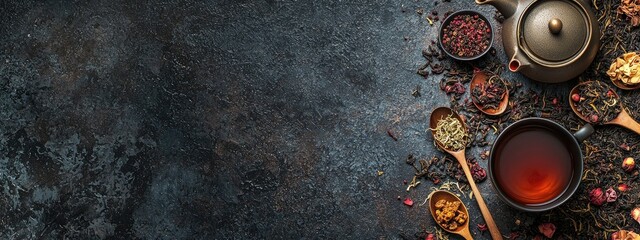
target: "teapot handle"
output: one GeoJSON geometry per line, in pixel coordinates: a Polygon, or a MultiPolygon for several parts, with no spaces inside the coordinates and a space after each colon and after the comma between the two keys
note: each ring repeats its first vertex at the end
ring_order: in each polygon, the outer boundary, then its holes
{"type": "Polygon", "coordinates": [[[489,4],[495,7],[504,17],[506,19],[510,18],[516,11],[518,7],[518,0],[475,0],[476,4],[481,5],[485,4],[489,4]]]}

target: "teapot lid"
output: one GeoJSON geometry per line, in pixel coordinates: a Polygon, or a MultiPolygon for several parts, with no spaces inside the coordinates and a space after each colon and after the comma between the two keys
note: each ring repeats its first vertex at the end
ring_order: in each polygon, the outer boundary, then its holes
{"type": "Polygon", "coordinates": [[[582,7],[573,1],[569,0],[549,0],[545,1],[536,1],[528,7],[522,17],[518,28],[519,42],[523,50],[529,55],[544,61],[559,62],[572,59],[577,54],[585,47],[590,31],[588,19],[582,7]]]}

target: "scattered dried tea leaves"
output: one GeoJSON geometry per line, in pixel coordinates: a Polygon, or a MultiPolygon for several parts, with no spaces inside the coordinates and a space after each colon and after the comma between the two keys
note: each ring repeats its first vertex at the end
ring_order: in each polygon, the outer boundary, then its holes
{"type": "Polygon", "coordinates": [[[464,212],[459,210],[459,207],[462,205],[460,201],[449,201],[442,199],[435,203],[436,213],[436,222],[446,229],[451,230],[457,230],[458,226],[462,226],[466,221],[468,217],[464,212]]]}
{"type": "Polygon", "coordinates": [[[393,139],[394,141],[398,141],[398,139],[394,133],[390,130],[387,130],[387,135],[393,139]]]}
{"type": "Polygon", "coordinates": [[[448,150],[454,151],[458,151],[463,150],[466,146],[467,139],[468,137],[463,125],[459,120],[451,115],[439,119],[436,124],[436,128],[432,129],[434,138],[436,141],[440,142],[443,147],[448,150]]]}
{"type": "Polygon", "coordinates": [[[542,223],[544,224],[540,224],[538,227],[539,232],[541,233],[548,238],[552,238],[556,230],[556,226],[552,223],[542,223]]]}
{"type": "Polygon", "coordinates": [[[411,188],[415,188],[417,186],[421,183],[420,181],[416,181],[418,177],[414,176],[411,182],[408,186],[406,190],[407,192],[410,191],[411,188]]]}
{"type": "Polygon", "coordinates": [[[623,14],[623,13],[629,18],[630,18],[632,26],[636,27],[640,25],[640,0],[621,0],[621,2],[617,10],[618,14],[623,14]]]}
{"type": "Polygon", "coordinates": [[[640,56],[635,52],[630,52],[628,53],[624,53],[622,57],[618,57],[611,65],[607,73],[612,81],[619,81],[626,85],[635,85],[640,83],[640,56]]]}

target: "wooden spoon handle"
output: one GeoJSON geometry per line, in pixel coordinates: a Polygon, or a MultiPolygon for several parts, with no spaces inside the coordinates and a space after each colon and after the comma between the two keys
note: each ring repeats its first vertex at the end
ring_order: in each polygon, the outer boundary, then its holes
{"type": "Polygon", "coordinates": [[[460,233],[459,231],[459,235],[463,237],[466,240],[473,240],[473,236],[472,238],[469,228],[468,224],[460,233]]]}
{"type": "Polygon", "coordinates": [[[474,195],[477,201],[479,207],[482,213],[484,219],[487,225],[493,240],[501,240],[503,239],[499,229],[496,224],[477,187],[474,181],[464,155],[464,151],[453,154],[458,161],[462,167],[464,172],[471,187],[474,195]]]}
{"type": "Polygon", "coordinates": [[[626,111],[622,111],[619,115],[614,123],[624,127],[635,132],[635,133],[640,134],[640,124],[631,117],[626,111]]]}

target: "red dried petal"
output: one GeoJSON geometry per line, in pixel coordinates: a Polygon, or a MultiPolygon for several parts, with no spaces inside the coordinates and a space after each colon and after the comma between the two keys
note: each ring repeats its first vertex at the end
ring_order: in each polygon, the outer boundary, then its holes
{"type": "Polygon", "coordinates": [[[615,190],[611,187],[607,189],[605,194],[606,196],[606,201],[609,202],[615,202],[617,199],[617,194],[615,190]]]}
{"type": "Polygon", "coordinates": [[[638,222],[639,224],[640,222],[640,208],[636,208],[632,210],[631,214],[632,218],[638,222]]]}
{"type": "Polygon", "coordinates": [[[541,233],[548,238],[552,238],[556,230],[556,226],[554,224],[550,223],[543,223],[538,226],[538,229],[540,232],[541,233]]]}
{"type": "Polygon", "coordinates": [[[477,224],[478,229],[483,232],[487,230],[488,230],[488,228],[486,224],[477,224]]]}
{"type": "Polygon", "coordinates": [[[435,238],[434,234],[430,233],[425,237],[425,240],[435,240],[435,238]]]}
{"type": "Polygon", "coordinates": [[[404,204],[410,207],[413,206],[413,201],[409,198],[405,198],[405,200],[403,202],[404,204]]]}
{"type": "Polygon", "coordinates": [[[605,203],[606,199],[606,197],[604,193],[601,188],[596,188],[592,190],[591,190],[589,194],[590,203],[596,206],[600,206],[605,203]]]}

